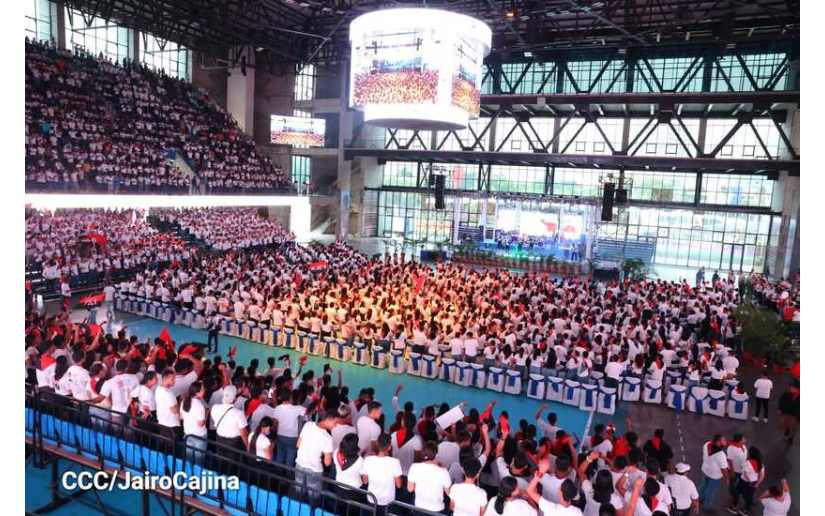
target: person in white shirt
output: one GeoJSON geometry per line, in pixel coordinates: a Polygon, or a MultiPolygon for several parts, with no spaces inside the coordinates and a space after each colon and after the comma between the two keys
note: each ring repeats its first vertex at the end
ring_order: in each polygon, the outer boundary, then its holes
{"type": "Polygon", "coordinates": [[[434,442],[428,442],[423,444],[422,453],[422,462],[415,463],[410,467],[407,479],[407,490],[414,494],[414,506],[433,512],[441,512],[444,508],[444,495],[449,493],[452,483],[448,471],[436,462],[437,447],[434,442]]]}
{"type": "Polygon", "coordinates": [[[337,425],[338,419],[337,412],[327,411],[318,422],[307,421],[302,428],[297,441],[297,451],[295,463],[295,477],[296,493],[300,497],[306,492],[310,499],[315,499],[320,496],[322,487],[322,479],[324,467],[332,465],[332,438],[329,432],[337,425]]]}
{"type": "Polygon", "coordinates": [[[481,461],[474,457],[470,457],[461,463],[461,467],[464,473],[464,482],[453,484],[449,491],[450,507],[454,516],[480,516],[486,507],[488,502],[487,493],[477,485],[478,476],[480,475],[482,467],[481,461]]]}
{"type": "Polygon", "coordinates": [[[232,459],[237,459],[238,455],[231,450],[245,451],[248,447],[248,423],[243,412],[234,406],[237,394],[237,388],[231,384],[223,388],[222,403],[215,405],[210,411],[210,427],[215,430],[220,448],[220,453],[232,459]]]}
{"type": "Polygon", "coordinates": [[[752,419],[757,422],[761,413],[763,419],[763,423],[768,423],[768,404],[773,386],[773,382],[769,378],[767,370],[763,370],[761,376],[754,382],[756,404],[755,413],[752,419]]]}
{"type": "Polygon", "coordinates": [[[703,474],[703,478],[699,488],[700,503],[703,510],[710,510],[713,505],[714,499],[723,479],[728,483],[728,465],[727,458],[724,451],[727,443],[725,438],[717,433],[712,440],[703,444],[702,451],[703,459],[701,469],[703,474]]]}
{"type": "Polygon", "coordinates": [[[297,451],[297,440],[299,433],[301,421],[306,413],[306,408],[298,404],[291,403],[293,394],[286,388],[280,388],[277,394],[279,405],[273,410],[273,417],[277,422],[277,441],[275,463],[286,465],[291,467],[295,462],[295,458],[297,451]]]}
{"type": "Polygon", "coordinates": [[[155,390],[158,383],[158,375],[153,371],[148,371],[143,377],[139,385],[131,392],[131,397],[137,400],[138,410],[140,417],[145,421],[155,420],[156,416],[155,390]]]}
{"type": "Polygon", "coordinates": [[[781,488],[777,486],[772,486],[759,497],[760,501],[763,506],[763,516],[787,516],[791,506],[790,488],[786,479],[782,479],[781,484],[781,488]]]}
{"type": "Polygon", "coordinates": [[[369,454],[372,449],[373,444],[381,434],[381,428],[376,421],[381,418],[382,410],[381,402],[372,401],[367,404],[367,415],[360,417],[356,423],[356,427],[359,440],[359,447],[364,454],[369,454]]]}
{"type": "Polygon", "coordinates": [[[207,407],[204,401],[205,393],[204,386],[199,380],[191,384],[180,405],[180,413],[183,425],[184,442],[188,459],[200,465],[203,461],[203,454],[207,447],[207,407]]]}
{"type": "Polygon", "coordinates": [[[92,402],[99,403],[105,399],[109,400],[113,414],[111,414],[112,422],[116,426],[122,422],[131,402],[131,393],[138,384],[133,376],[124,374],[128,365],[126,360],[121,359],[116,362],[115,366],[117,374],[105,382],[100,389],[100,396],[92,402]],[[116,414],[120,414],[119,418],[116,414]]]}
{"type": "Polygon", "coordinates": [[[541,418],[543,411],[547,408],[546,404],[542,403],[535,415],[536,426],[543,432],[544,437],[553,440],[556,436],[556,432],[562,428],[557,425],[557,415],[553,412],[548,413],[546,421],[541,418]]]}
{"type": "MultiPolygon", "coordinates": [[[[538,512],[524,499],[521,496],[522,493],[515,478],[508,476],[500,480],[498,494],[488,502],[483,516],[538,516],[538,512]]],[[[542,503],[540,499],[538,503],[542,503]]]]}
{"type": "Polygon", "coordinates": [[[334,448],[333,461],[335,468],[335,480],[340,483],[353,488],[360,488],[363,482],[362,476],[364,460],[361,456],[357,436],[353,431],[345,435],[341,441],[339,447],[334,448]]]}
{"type": "Polygon", "coordinates": [[[395,500],[396,490],[402,486],[402,473],[400,461],[390,455],[391,449],[391,437],[386,434],[381,434],[376,442],[376,454],[368,456],[364,459],[362,474],[363,482],[367,485],[367,489],[375,498],[379,514],[384,514],[387,506],[395,500]]]}
{"type": "Polygon", "coordinates": [[[674,501],[675,506],[674,516],[690,516],[690,513],[699,513],[699,495],[694,482],[686,475],[690,470],[690,465],[683,463],[677,463],[675,467],[675,474],[670,474],[665,476],[665,483],[670,490],[674,501]]]}
{"type": "Polygon", "coordinates": [[[414,415],[409,413],[405,413],[402,423],[402,428],[391,434],[392,450],[392,456],[398,459],[401,464],[403,474],[407,475],[410,468],[415,460],[416,453],[421,451],[423,447],[422,437],[416,434],[416,420],[414,415]]]}
{"type": "Polygon", "coordinates": [[[273,449],[276,442],[270,439],[270,433],[273,426],[273,420],[269,417],[263,417],[249,442],[249,448],[248,452],[254,454],[260,462],[270,462],[273,457],[273,449]]]}
{"type": "Polygon", "coordinates": [[[333,448],[338,449],[344,437],[349,434],[355,434],[357,440],[357,431],[355,427],[351,425],[351,411],[348,405],[343,404],[338,408],[339,424],[330,432],[333,440],[333,448]]]}
{"type": "Polygon", "coordinates": [[[175,380],[175,374],[174,370],[170,368],[162,373],[161,382],[155,389],[155,404],[158,423],[161,427],[161,434],[174,442],[178,441],[180,429],[180,418],[179,407],[177,397],[172,390],[175,380]]]}

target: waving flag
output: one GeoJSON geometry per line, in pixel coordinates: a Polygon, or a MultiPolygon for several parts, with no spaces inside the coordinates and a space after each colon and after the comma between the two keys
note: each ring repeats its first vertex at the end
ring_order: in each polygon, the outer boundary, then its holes
{"type": "Polygon", "coordinates": [[[314,261],[309,264],[309,270],[314,271],[323,270],[327,268],[329,263],[325,260],[316,260],[318,261],[314,261]]]}
{"type": "Polygon", "coordinates": [[[92,305],[100,303],[105,300],[105,296],[104,292],[99,294],[92,294],[84,297],[80,299],[79,303],[82,305],[92,305]]]}
{"type": "Polygon", "coordinates": [[[424,285],[426,278],[427,277],[423,274],[416,274],[414,277],[414,284],[416,293],[419,293],[422,289],[424,285]]]}
{"type": "Polygon", "coordinates": [[[106,245],[108,241],[108,237],[98,232],[89,232],[81,237],[93,240],[97,244],[102,247],[106,245]]]}
{"type": "Polygon", "coordinates": [[[168,328],[164,327],[161,331],[159,335],[159,339],[160,339],[169,346],[172,346],[173,342],[173,341],[169,332],[168,328]]]}

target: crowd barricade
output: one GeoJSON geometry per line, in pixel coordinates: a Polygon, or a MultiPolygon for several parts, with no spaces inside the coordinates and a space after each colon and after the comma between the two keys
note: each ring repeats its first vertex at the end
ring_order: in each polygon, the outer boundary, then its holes
{"type": "Polygon", "coordinates": [[[453,383],[463,386],[468,387],[471,385],[472,378],[472,374],[471,363],[464,361],[457,361],[455,365],[455,374],[453,379],[453,383]]]}
{"type": "Polygon", "coordinates": [[[520,395],[522,391],[522,375],[521,371],[509,369],[505,371],[505,381],[504,392],[514,395],[520,395]]]}
{"type": "Polygon", "coordinates": [[[730,418],[742,420],[747,420],[749,412],[749,395],[746,393],[739,393],[735,391],[730,394],[727,404],[727,414],[730,418]]]}
{"type": "Polygon", "coordinates": [[[439,372],[439,367],[436,361],[436,357],[431,355],[426,355],[426,354],[422,356],[421,377],[431,379],[437,379],[439,372]]]}
{"type": "Polygon", "coordinates": [[[569,380],[564,380],[564,389],[562,402],[566,404],[578,407],[580,403],[581,393],[581,384],[577,381],[567,379],[569,380]]]}
{"type": "Polygon", "coordinates": [[[603,414],[611,415],[615,414],[617,399],[617,388],[601,386],[598,391],[597,406],[597,412],[603,414]]]}
{"type": "Polygon", "coordinates": [[[727,394],[722,390],[708,390],[708,396],[706,404],[706,413],[712,415],[719,417],[725,417],[727,398],[727,394]]]}
{"type": "Polygon", "coordinates": [[[448,382],[453,383],[454,381],[456,370],[456,360],[451,358],[443,358],[441,361],[440,380],[448,382]]]}
{"type": "Polygon", "coordinates": [[[687,387],[677,384],[673,384],[669,386],[666,398],[666,405],[670,408],[676,411],[681,411],[685,409],[686,405],[687,387]]]}
{"type": "Polygon", "coordinates": [[[390,373],[399,374],[403,374],[405,371],[405,367],[404,352],[399,350],[390,350],[390,359],[388,369],[390,373]]]}
{"type": "Polygon", "coordinates": [[[367,365],[367,347],[365,343],[361,342],[353,342],[352,359],[352,363],[359,365],[367,365]]]}
{"type": "Polygon", "coordinates": [[[545,377],[541,374],[531,373],[528,380],[527,397],[534,399],[543,400],[545,395],[546,383],[545,377]]]}
{"type": "Polygon", "coordinates": [[[598,385],[587,383],[581,383],[579,387],[580,394],[579,409],[582,410],[591,412],[596,410],[597,406],[597,393],[598,385]]]}
{"type": "Polygon", "coordinates": [[[504,369],[497,367],[490,367],[487,373],[487,384],[486,389],[501,393],[504,389],[504,384],[505,380],[504,375],[504,369]]]}

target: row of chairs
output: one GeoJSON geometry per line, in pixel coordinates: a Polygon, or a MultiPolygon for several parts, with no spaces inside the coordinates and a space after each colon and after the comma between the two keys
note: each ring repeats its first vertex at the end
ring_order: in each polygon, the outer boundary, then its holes
{"type": "MultiPolygon", "coordinates": [[[[554,401],[605,414],[615,414],[617,400],[654,404],[664,404],[672,409],[739,419],[748,419],[748,395],[735,393],[736,380],[727,381],[724,391],[711,390],[700,385],[689,387],[684,384],[682,372],[669,369],[662,380],[625,376],[618,386],[607,385],[601,372],[592,372],[591,383],[531,372],[524,379],[522,371],[497,367],[488,367],[477,363],[412,352],[410,348],[397,350],[339,338],[323,337],[286,327],[282,328],[230,317],[222,317],[220,331],[225,334],[272,346],[289,348],[307,354],[386,370],[393,374],[404,374],[502,393],[521,395],[525,390],[528,398],[554,401]]],[[[115,304],[118,309],[202,329],[207,325],[204,316],[191,309],[182,309],[161,303],[115,296],[115,304]]]]}

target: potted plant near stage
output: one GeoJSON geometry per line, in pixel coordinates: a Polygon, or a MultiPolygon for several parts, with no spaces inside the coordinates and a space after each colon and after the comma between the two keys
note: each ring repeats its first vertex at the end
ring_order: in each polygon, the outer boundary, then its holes
{"type": "Polygon", "coordinates": [[[742,304],[736,309],[735,316],[738,325],[741,329],[739,335],[742,343],[744,360],[752,362],[758,367],[768,366],[772,368],[775,373],[781,373],[789,370],[800,358],[799,342],[790,337],[787,330],[774,312],[756,307],[750,304],[742,304]]]}
{"type": "Polygon", "coordinates": [[[629,259],[625,259],[622,263],[622,270],[624,274],[624,278],[628,278],[632,280],[640,280],[646,278],[649,272],[644,262],[637,258],[631,258],[629,259]]]}

